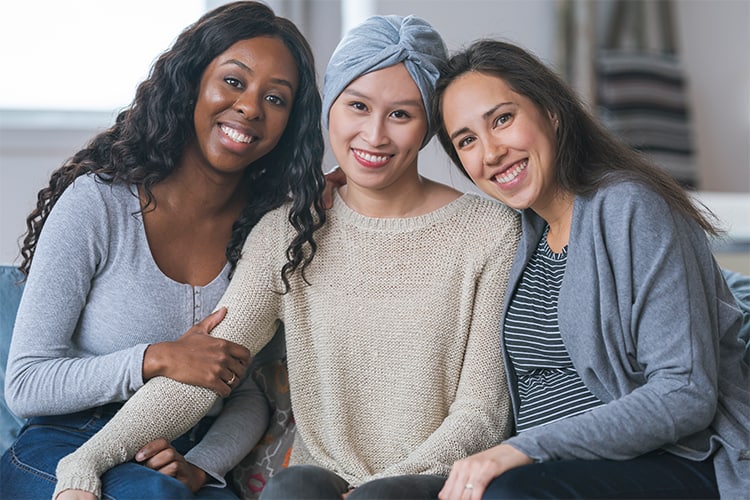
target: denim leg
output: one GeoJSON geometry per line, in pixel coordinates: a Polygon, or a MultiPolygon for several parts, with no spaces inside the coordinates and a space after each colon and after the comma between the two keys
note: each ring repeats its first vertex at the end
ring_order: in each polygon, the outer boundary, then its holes
{"type": "Polygon", "coordinates": [[[102,477],[102,498],[109,500],[130,500],[157,499],[186,500],[195,498],[188,487],[176,479],[149,468],[133,462],[128,462],[114,467],[106,472],[102,477]]]}
{"type": "MultiPolygon", "coordinates": [[[[69,415],[33,418],[29,420],[14,443],[0,459],[0,498],[51,498],[56,483],[55,472],[58,461],[78,448],[110,420],[120,405],[106,405],[106,406],[69,415]]],[[[134,462],[130,462],[113,467],[102,476],[102,498],[121,500],[151,498],[168,498],[172,499],[195,498],[189,489],[177,480],[134,462]]],[[[234,498],[233,494],[228,489],[220,489],[219,492],[212,492],[205,498],[234,498]]]]}
{"type": "Polygon", "coordinates": [[[49,445],[43,438],[49,434],[45,432],[34,432],[21,430],[21,434],[0,459],[0,498],[51,498],[53,493],[56,481],[54,473],[57,462],[61,458],[74,450],[77,446],[66,443],[62,440],[58,441],[53,445],[49,445]],[[42,439],[36,440],[37,435],[42,439]]]}
{"type": "Polygon", "coordinates": [[[91,410],[59,417],[43,417],[30,419],[21,430],[17,439],[5,453],[0,461],[0,477],[3,487],[2,498],[51,498],[56,483],[55,470],[59,460],[76,449],[101,427],[97,423],[100,415],[91,410]]]}
{"type": "Polygon", "coordinates": [[[228,487],[219,488],[215,487],[203,487],[195,494],[194,498],[201,500],[237,500],[240,498],[228,487]]]}
{"type": "Polygon", "coordinates": [[[415,500],[427,500],[436,499],[446,480],[444,476],[423,474],[425,475],[410,475],[396,476],[374,480],[361,485],[353,490],[349,495],[346,500],[369,499],[392,500],[410,499],[415,500]]]}
{"type": "Polygon", "coordinates": [[[309,465],[296,465],[282,470],[271,478],[261,492],[260,500],[287,500],[291,499],[302,500],[322,500],[327,499],[340,500],[342,494],[348,490],[348,483],[332,471],[320,467],[309,465]]]}
{"type": "Polygon", "coordinates": [[[494,479],[487,487],[483,499],[580,498],[612,499],[663,498],[719,498],[712,461],[696,462],[663,452],[656,452],[627,461],[599,460],[573,460],[555,461],[533,464],[513,469],[494,479]]]}

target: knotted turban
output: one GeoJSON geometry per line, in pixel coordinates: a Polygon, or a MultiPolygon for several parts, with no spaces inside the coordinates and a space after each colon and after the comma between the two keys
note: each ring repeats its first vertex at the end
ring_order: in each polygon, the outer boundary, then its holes
{"type": "Polygon", "coordinates": [[[441,37],[435,29],[423,19],[411,15],[405,17],[393,15],[371,17],[348,32],[337,46],[328,64],[324,79],[323,102],[323,124],[328,129],[328,115],[333,102],[350,83],[362,75],[398,64],[403,63],[420,91],[428,122],[428,132],[422,144],[424,148],[436,131],[437,121],[431,112],[431,103],[440,67],[447,57],[447,50],[441,37]]]}

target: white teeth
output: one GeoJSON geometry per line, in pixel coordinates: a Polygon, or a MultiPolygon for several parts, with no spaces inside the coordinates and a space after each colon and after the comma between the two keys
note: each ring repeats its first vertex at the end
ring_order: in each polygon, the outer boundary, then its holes
{"type": "Polygon", "coordinates": [[[517,177],[528,165],[528,160],[524,160],[524,161],[501,176],[495,176],[495,180],[499,183],[506,183],[511,181],[517,177]]]}
{"type": "Polygon", "coordinates": [[[222,125],[221,130],[235,142],[244,143],[249,143],[253,141],[253,137],[245,135],[241,133],[234,129],[224,125],[222,125]]]}
{"type": "Polygon", "coordinates": [[[376,163],[381,163],[385,162],[389,159],[389,155],[373,155],[362,151],[354,150],[354,154],[363,159],[369,162],[376,163]]]}

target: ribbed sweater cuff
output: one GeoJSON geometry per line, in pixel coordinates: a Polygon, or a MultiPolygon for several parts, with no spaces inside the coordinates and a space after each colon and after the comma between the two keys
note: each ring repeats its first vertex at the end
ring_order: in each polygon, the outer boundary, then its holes
{"type": "Polygon", "coordinates": [[[57,482],[53,495],[53,499],[57,498],[58,494],[65,490],[72,489],[87,491],[93,494],[99,499],[101,496],[101,482],[96,472],[89,469],[88,472],[82,463],[69,460],[65,456],[58,464],[56,472],[57,482]]]}

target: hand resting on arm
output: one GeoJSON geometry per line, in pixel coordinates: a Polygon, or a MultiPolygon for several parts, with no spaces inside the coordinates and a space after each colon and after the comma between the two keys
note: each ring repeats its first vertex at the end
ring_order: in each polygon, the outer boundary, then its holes
{"type": "Polygon", "coordinates": [[[221,396],[226,398],[233,388],[227,382],[232,381],[236,387],[235,381],[243,379],[251,358],[250,351],[241,345],[209,335],[213,328],[221,322],[226,314],[226,308],[220,308],[197,324],[175,341],[152,344],[147,349],[144,357],[143,370],[144,382],[161,375],[186,384],[195,385],[212,390],[221,396]]]}

